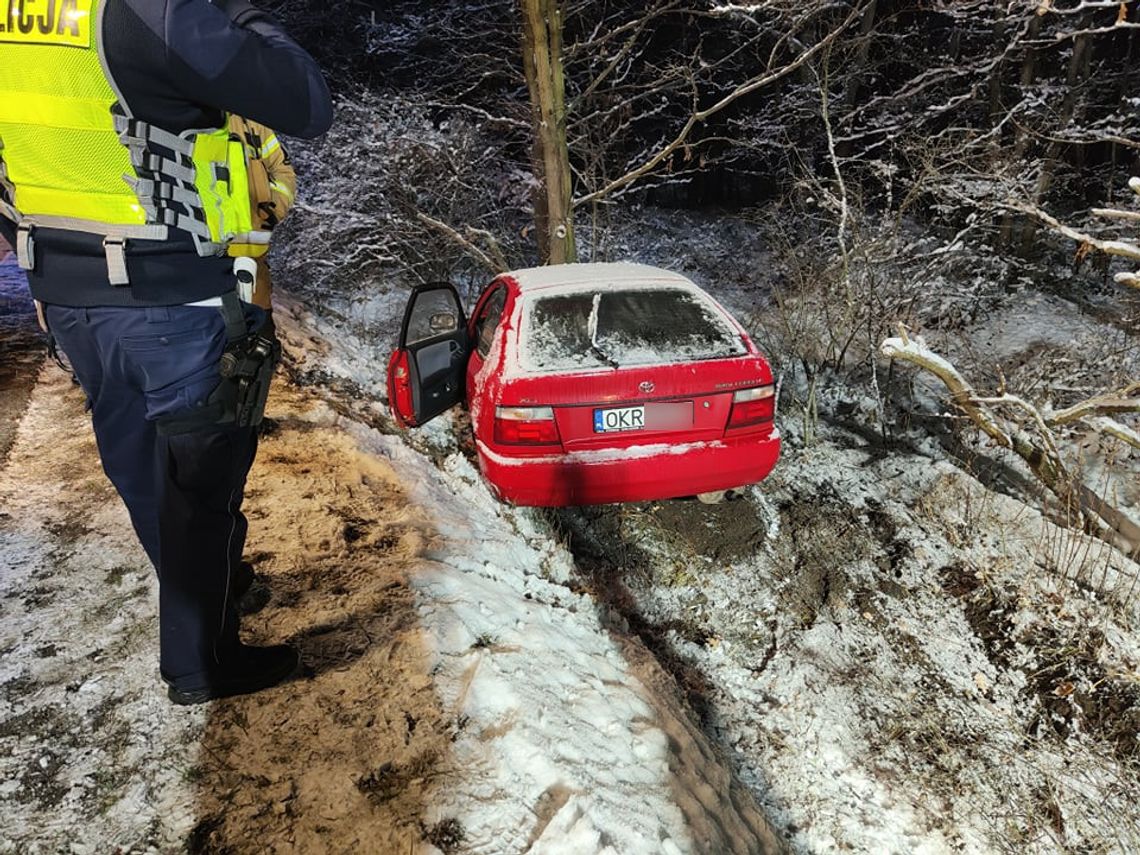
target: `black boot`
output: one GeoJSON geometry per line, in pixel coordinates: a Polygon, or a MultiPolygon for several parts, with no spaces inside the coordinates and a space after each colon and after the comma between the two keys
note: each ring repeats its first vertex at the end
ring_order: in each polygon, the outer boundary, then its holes
{"type": "Polygon", "coordinates": [[[203,703],[211,700],[256,692],[276,685],[284,681],[296,671],[300,661],[297,649],[287,645],[278,645],[266,647],[239,645],[227,656],[225,661],[210,673],[187,681],[185,685],[171,683],[168,690],[169,700],[178,705],[190,705],[203,703]]]}

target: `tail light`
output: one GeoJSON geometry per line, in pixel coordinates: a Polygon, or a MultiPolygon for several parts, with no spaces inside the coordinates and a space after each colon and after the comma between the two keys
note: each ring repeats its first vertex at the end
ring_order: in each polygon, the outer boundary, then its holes
{"type": "Polygon", "coordinates": [[[560,440],[552,407],[497,407],[495,412],[494,431],[495,442],[500,444],[531,445],[559,444],[560,440]]]}
{"type": "Polygon", "coordinates": [[[407,350],[399,349],[391,354],[388,370],[388,391],[390,408],[397,423],[403,428],[411,427],[414,416],[414,411],[409,372],[408,355],[407,350]]]}
{"type": "Polygon", "coordinates": [[[727,427],[729,429],[738,428],[773,422],[776,402],[774,386],[764,386],[739,391],[734,394],[732,407],[727,427]]]}

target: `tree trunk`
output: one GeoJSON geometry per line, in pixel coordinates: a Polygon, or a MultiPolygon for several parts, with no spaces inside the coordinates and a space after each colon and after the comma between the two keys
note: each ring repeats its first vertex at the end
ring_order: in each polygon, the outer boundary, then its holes
{"type": "Polygon", "coordinates": [[[523,22],[523,60],[531,102],[534,131],[533,163],[539,186],[535,193],[534,206],[540,257],[543,263],[556,264],[576,261],[576,254],[571,205],[571,175],[567,143],[562,58],[562,16],[560,0],[520,0],[523,22]]]}
{"type": "MultiPolygon", "coordinates": [[[[989,117],[991,127],[996,127],[1000,122],[1004,114],[1002,107],[1003,90],[1002,79],[1003,65],[1000,58],[990,73],[988,84],[989,117]]],[[[998,18],[995,22],[993,32],[994,45],[1000,45],[1006,40],[1006,21],[1002,18],[998,18]]],[[[1001,138],[995,138],[993,143],[996,151],[1001,149],[1001,138]]]]}

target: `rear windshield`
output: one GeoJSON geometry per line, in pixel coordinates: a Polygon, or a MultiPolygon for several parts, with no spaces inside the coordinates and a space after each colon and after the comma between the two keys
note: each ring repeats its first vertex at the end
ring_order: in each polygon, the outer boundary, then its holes
{"type": "Polygon", "coordinates": [[[529,301],[520,344],[525,370],[558,371],[684,362],[741,355],[747,352],[740,337],[711,302],[693,291],[664,287],[646,289],[583,291],[539,297],[529,301]]]}

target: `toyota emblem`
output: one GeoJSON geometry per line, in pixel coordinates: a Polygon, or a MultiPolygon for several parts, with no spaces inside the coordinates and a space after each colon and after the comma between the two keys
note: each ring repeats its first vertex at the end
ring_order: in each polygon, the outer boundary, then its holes
{"type": "Polygon", "coordinates": [[[648,394],[653,392],[655,388],[655,384],[650,381],[644,381],[639,384],[639,388],[642,393],[648,394]]]}

